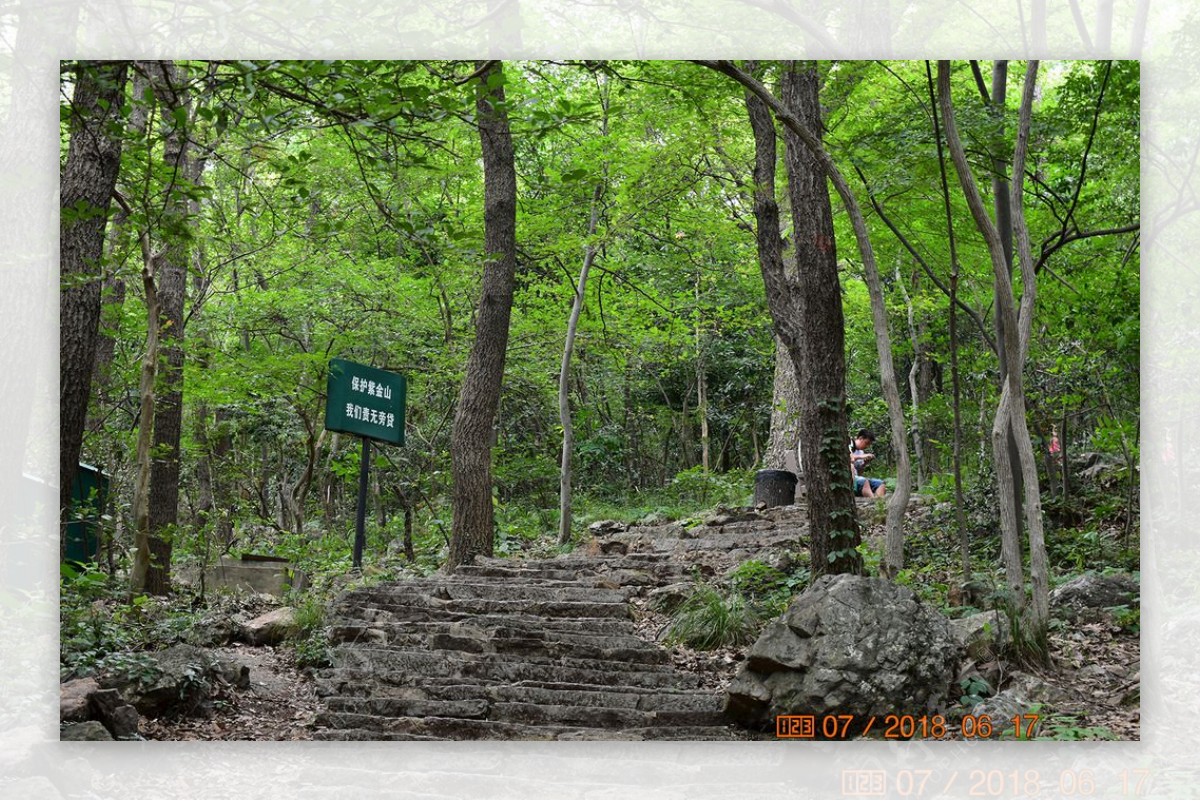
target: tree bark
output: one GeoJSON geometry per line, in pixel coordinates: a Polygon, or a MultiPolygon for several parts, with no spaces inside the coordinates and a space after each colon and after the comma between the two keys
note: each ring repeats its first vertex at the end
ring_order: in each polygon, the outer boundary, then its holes
{"type": "Polygon", "coordinates": [[[953,433],[952,464],[955,492],[956,525],[959,541],[964,586],[972,579],[969,538],[966,523],[961,464],[961,403],[960,380],[958,365],[958,331],[957,324],[959,267],[948,178],[946,172],[937,99],[930,63],[925,61],[927,84],[938,158],[940,183],[945,217],[950,260],[949,301],[949,338],[952,384],[953,433]]]}
{"type": "Polygon", "coordinates": [[[190,177],[187,116],[189,103],[185,81],[172,61],[145,62],[165,129],[163,161],[170,177],[162,199],[163,213],[159,236],[164,246],[157,273],[157,287],[160,306],[159,341],[161,361],[154,420],[153,451],[149,493],[149,520],[152,561],[147,576],[145,591],[160,595],[169,593],[174,532],[178,522],[182,404],[183,343],[188,255],[184,235],[189,210],[185,189],[190,177]]]}
{"type": "Polygon", "coordinates": [[[142,277],[147,311],[147,334],[145,350],[141,365],[139,388],[140,404],[136,450],[136,475],[132,507],[133,511],[135,552],[130,574],[130,589],[133,594],[145,593],[152,560],[150,536],[150,504],[151,444],[156,397],[155,388],[159,357],[159,332],[160,309],[155,281],[158,256],[150,254],[149,235],[144,233],[142,237],[143,249],[142,277]]]}
{"type": "MultiPolygon", "coordinates": [[[[818,158],[793,130],[784,129],[785,157],[793,230],[793,251],[796,267],[796,310],[799,322],[801,374],[796,375],[800,388],[800,441],[813,542],[828,542],[828,552],[812,556],[813,573],[860,573],[862,568],[851,478],[845,444],[849,429],[845,396],[845,328],[831,208],[826,177],[818,158]]],[[[781,103],[819,143],[823,130],[819,97],[819,80],[814,62],[787,64],[781,80],[781,103]]]]}
{"type": "Polygon", "coordinates": [[[694,295],[696,303],[696,320],[694,332],[696,353],[695,364],[697,410],[700,432],[701,467],[706,474],[710,471],[710,436],[708,412],[707,366],[705,356],[705,343],[702,318],[700,309],[702,272],[698,270],[694,281],[694,295]]]}
{"type": "MultiPolygon", "coordinates": [[[[799,425],[800,391],[796,367],[793,363],[787,346],[779,336],[774,336],[775,358],[769,442],[762,466],[772,469],[786,469],[803,476],[797,455],[800,434],[799,425]]],[[[789,276],[789,280],[794,280],[794,276],[789,276]]]]}
{"type": "MultiPolygon", "coordinates": [[[[1013,267],[1012,218],[1012,204],[1009,182],[1006,177],[1007,168],[1004,137],[1007,78],[1007,61],[998,60],[993,63],[992,84],[990,98],[988,103],[993,123],[992,187],[995,222],[1010,281],[1013,267]]],[[[1005,479],[1013,483],[1012,503],[1014,519],[1020,520],[1022,513],[1022,477],[1019,468],[1019,452],[1015,434],[1011,432],[1007,436],[1008,460],[1010,475],[1005,479]]],[[[998,313],[994,320],[999,358],[1000,380],[1002,386],[1006,381],[1010,362],[1005,352],[1007,345],[1004,327],[1008,322],[998,313]]],[[[999,283],[995,283],[995,293],[1003,291],[999,283]]],[[[1044,12],[1041,28],[1044,37],[1044,12]]]]}
{"type": "MultiPolygon", "coordinates": [[[[62,289],[60,296],[60,431],[59,502],[63,532],[70,514],[71,487],[79,462],[97,346],[101,298],[101,263],[108,212],[119,169],[122,140],[117,127],[128,66],[126,61],[79,63],[72,101],[68,155],[60,177],[60,207],[63,213],[60,231],[60,270],[62,289]]],[[[60,538],[60,547],[65,549],[65,536],[60,538]]]]}
{"type": "MultiPolygon", "coordinates": [[[[970,170],[957,128],[950,92],[950,62],[938,61],[938,98],[951,157],[977,228],[986,242],[992,262],[994,281],[1008,281],[1009,269],[1002,237],[989,217],[970,170]]],[[[1010,459],[1007,435],[1007,416],[1002,431],[994,428],[1001,423],[1001,414],[997,411],[992,432],[993,457],[995,461],[1002,535],[1001,546],[1009,593],[1013,604],[1018,608],[1024,607],[1024,574],[1022,562],[1019,524],[1014,507],[1013,471],[1010,459]]],[[[1003,360],[1016,355],[1015,326],[1006,326],[998,322],[997,350],[1003,360]]],[[[997,316],[1007,320],[1014,316],[1011,293],[996,292],[997,316]]]]}
{"type": "Polygon", "coordinates": [[[506,109],[502,67],[497,61],[482,65],[476,88],[476,109],[482,148],[484,180],[485,252],[482,287],[476,318],[477,335],[470,353],[452,427],[453,524],[447,569],[472,561],[476,555],[492,556],[494,517],[492,501],[491,448],[494,419],[498,408],[503,376],[515,280],[516,181],[512,141],[506,109]]]}

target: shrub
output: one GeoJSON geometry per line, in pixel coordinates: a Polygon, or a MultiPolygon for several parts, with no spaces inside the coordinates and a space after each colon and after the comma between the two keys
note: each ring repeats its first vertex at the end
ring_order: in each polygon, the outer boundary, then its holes
{"type": "Polygon", "coordinates": [[[696,585],[693,591],[679,606],[667,631],[665,639],[668,644],[680,644],[701,650],[711,650],[715,648],[746,645],[754,640],[760,625],[760,619],[741,594],[735,591],[724,594],[710,584],[701,583],[696,585]]]}

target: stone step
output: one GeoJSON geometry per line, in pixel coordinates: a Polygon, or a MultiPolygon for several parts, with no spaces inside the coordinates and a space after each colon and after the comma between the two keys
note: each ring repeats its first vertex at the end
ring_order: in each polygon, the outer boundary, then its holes
{"type": "MultiPolygon", "coordinates": [[[[752,537],[744,535],[717,533],[708,533],[699,537],[639,539],[628,542],[630,549],[645,549],[667,553],[706,551],[726,552],[731,550],[760,549],[789,546],[798,547],[802,544],[799,531],[793,532],[777,532],[773,534],[762,534],[752,537]]],[[[626,553],[626,557],[636,555],[637,551],[626,553]]]]}
{"type": "Polygon", "coordinates": [[[555,632],[586,632],[602,635],[633,634],[633,624],[631,618],[593,618],[547,617],[527,613],[481,614],[426,607],[395,607],[384,609],[371,607],[357,610],[334,610],[330,618],[330,625],[348,625],[363,624],[367,629],[374,628],[379,629],[393,625],[418,627],[449,624],[470,625],[487,628],[506,626],[555,632]]]}
{"type": "Polygon", "coordinates": [[[380,602],[407,603],[414,599],[428,598],[437,601],[468,600],[489,600],[550,601],[608,603],[624,603],[631,596],[628,589],[601,588],[565,582],[553,586],[539,585],[521,581],[466,582],[461,579],[457,581],[435,580],[391,583],[355,592],[346,598],[348,602],[372,605],[380,602]]]}
{"type": "Polygon", "coordinates": [[[335,626],[330,631],[331,642],[371,642],[390,648],[457,651],[471,653],[615,660],[646,664],[663,664],[670,660],[667,652],[632,636],[600,636],[576,633],[553,634],[543,631],[481,630],[463,623],[457,631],[413,632],[404,624],[391,624],[390,628],[384,629],[385,639],[381,642],[357,627],[335,626]]]}
{"type": "MultiPolygon", "coordinates": [[[[414,595],[403,599],[383,597],[373,598],[370,607],[378,610],[390,612],[397,618],[403,620],[431,620],[451,618],[455,615],[461,616],[523,614],[541,617],[578,619],[585,618],[616,619],[630,619],[630,612],[627,603],[605,602],[537,600],[494,600],[475,598],[444,600],[414,595]]],[[[350,599],[336,601],[332,611],[335,616],[353,614],[355,606],[350,599]]]]}
{"type": "Polygon", "coordinates": [[[337,646],[332,651],[332,662],[336,667],[367,668],[385,671],[407,671],[415,675],[442,675],[492,678],[487,668],[494,668],[497,673],[539,669],[539,675],[524,676],[516,680],[549,680],[545,674],[546,669],[552,670],[580,671],[609,675],[615,681],[627,676],[658,672],[669,677],[676,675],[665,660],[654,663],[637,663],[622,659],[589,658],[568,653],[561,655],[517,652],[475,653],[458,650],[398,649],[360,646],[337,646]]]}
{"type": "Polygon", "coordinates": [[[530,616],[505,616],[496,615],[471,617],[460,621],[450,620],[422,621],[384,620],[365,622],[349,618],[330,619],[330,638],[337,641],[367,642],[384,634],[390,643],[403,636],[427,638],[438,635],[446,635],[484,639],[535,639],[599,647],[622,648],[655,647],[635,634],[632,623],[626,621],[587,619],[582,620],[562,619],[547,619],[530,616]]]}
{"type": "MultiPolygon", "coordinates": [[[[481,683],[462,683],[454,678],[444,683],[431,682],[390,688],[370,688],[344,684],[337,687],[324,684],[322,695],[329,699],[330,708],[350,709],[345,704],[346,699],[366,699],[410,702],[415,705],[439,703],[464,705],[449,716],[468,717],[491,717],[484,705],[497,703],[567,707],[612,708],[654,713],[673,724],[704,725],[724,723],[724,695],[708,690],[651,689],[622,686],[591,686],[562,689],[524,684],[508,685],[481,683]]],[[[412,716],[431,713],[419,713],[409,709],[405,714],[412,716]]]]}
{"type": "MultiPolygon", "coordinates": [[[[562,705],[496,701],[481,699],[450,701],[391,698],[369,698],[337,697],[326,700],[326,714],[333,715],[344,713],[387,718],[419,717],[428,718],[449,718],[522,724],[536,726],[572,726],[623,729],[662,725],[680,725],[687,719],[696,720],[698,716],[680,713],[681,720],[671,720],[672,712],[663,712],[661,721],[657,712],[621,707],[562,705]]],[[[699,725],[722,725],[724,721],[719,714],[699,717],[699,725]]]]}
{"type": "Polygon", "coordinates": [[[518,565],[522,564],[503,560],[509,564],[495,564],[490,561],[486,564],[476,564],[462,565],[456,568],[456,575],[468,578],[484,577],[491,578],[505,578],[540,583],[564,582],[577,583],[594,576],[594,569],[532,568],[518,565]]]}
{"type": "Polygon", "coordinates": [[[516,702],[625,707],[646,710],[686,711],[690,710],[707,711],[723,708],[724,696],[711,690],[695,688],[630,686],[611,681],[605,684],[528,680],[506,683],[497,683],[485,677],[468,678],[445,676],[418,677],[402,683],[376,685],[355,681],[367,674],[354,670],[327,670],[316,678],[316,690],[321,697],[380,697],[425,700],[468,700],[482,698],[516,702]]]}
{"type": "Polygon", "coordinates": [[[696,689],[700,684],[697,676],[654,666],[638,667],[623,663],[598,660],[548,660],[536,661],[498,658],[492,655],[471,659],[463,655],[421,654],[411,652],[370,651],[373,656],[335,656],[335,667],[321,672],[322,684],[335,694],[342,694],[344,686],[420,686],[423,678],[430,676],[470,683],[482,682],[498,684],[529,682],[554,682],[606,686],[625,686],[649,689],[696,689]]]}
{"type": "Polygon", "coordinates": [[[319,740],[362,739],[376,740],[426,738],[450,740],[504,739],[509,740],[634,740],[657,739],[692,740],[728,740],[745,739],[743,735],[727,727],[649,726],[624,729],[616,733],[609,729],[589,726],[574,726],[559,724],[535,725],[514,722],[434,717],[398,718],[343,712],[325,712],[318,716],[314,738],[319,740]]]}

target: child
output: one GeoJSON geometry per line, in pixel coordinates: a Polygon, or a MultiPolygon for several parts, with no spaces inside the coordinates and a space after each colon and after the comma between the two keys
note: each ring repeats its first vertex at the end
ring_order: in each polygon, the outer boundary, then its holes
{"type": "Polygon", "coordinates": [[[868,498],[883,498],[887,492],[883,481],[878,479],[862,477],[860,474],[876,456],[866,450],[872,446],[875,439],[874,433],[867,429],[861,429],[850,443],[850,461],[854,484],[855,495],[868,498]]]}

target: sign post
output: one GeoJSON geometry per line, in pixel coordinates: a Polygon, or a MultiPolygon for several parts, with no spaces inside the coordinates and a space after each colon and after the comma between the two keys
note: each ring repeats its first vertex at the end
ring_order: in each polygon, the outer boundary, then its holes
{"type": "Polygon", "coordinates": [[[361,570],[365,538],[366,499],[372,439],[398,445],[404,445],[406,397],[406,380],[404,376],[341,359],[332,359],[329,364],[325,424],[327,430],[357,435],[361,438],[362,444],[353,564],[354,570],[361,570]]]}

